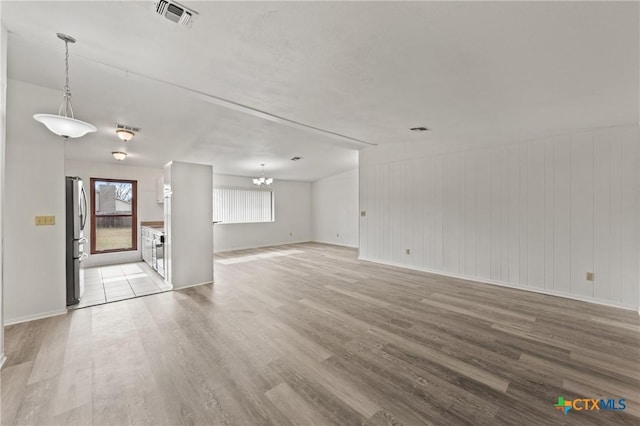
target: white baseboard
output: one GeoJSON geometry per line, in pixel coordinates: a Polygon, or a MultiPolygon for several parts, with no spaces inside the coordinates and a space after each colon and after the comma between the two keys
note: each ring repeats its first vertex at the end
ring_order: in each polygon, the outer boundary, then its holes
{"type": "Polygon", "coordinates": [[[360,247],[357,245],[341,244],[337,242],[331,242],[319,240],[314,240],[310,242],[323,244],[332,245],[357,249],[360,247]]]}
{"type": "Polygon", "coordinates": [[[356,245],[339,244],[335,242],[330,242],[315,240],[303,240],[299,241],[291,241],[276,243],[271,243],[263,245],[241,246],[240,247],[228,248],[221,250],[214,250],[214,254],[219,253],[242,250],[271,247],[275,247],[283,245],[297,244],[308,243],[316,243],[346,247],[356,249],[360,248],[356,245]]]}
{"type": "Polygon", "coordinates": [[[55,316],[62,315],[68,313],[66,308],[63,310],[58,310],[41,313],[30,315],[5,320],[4,326],[6,326],[26,322],[55,316]]]}
{"type": "Polygon", "coordinates": [[[311,240],[301,240],[299,241],[291,241],[271,243],[266,244],[262,245],[240,246],[237,247],[227,248],[220,250],[216,250],[214,246],[214,255],[217,253],[222,253],[232,251],[245,250],[250,249],[270,247],[280,246],[283,245],[296,244],[312,242],[311,240]]]}
{"type": "Polygon", "coordinates": [[[0,369],[2,369],[2,367],[6,361],[7,359],[7,358],[4,353],[0,353],[0,369]]]}
{"type": "Polygon", "coordinates": [[[213,284],[213,281],[210,281],[206,282],[198,283],[180,287],[173,286],[173,291],[180,290],[193,287],[210,284],[213,284]]]}
{"type": "Polygon", "coordinates": [[[369,262],[429,273],[443,276],[471,281],[493,285],[515,289],[537,293],[585,302],[617,308],[636,311],[640,314],[640,307],[631,307],[604,300],[586,297],[569,293],[537,288],[517,286],[511,283],[486,279],[478,277],[459,274],[448,273],[442,271],[416,267],[411,265],[407,265],[359,256],[358,259],[369,262]]]}

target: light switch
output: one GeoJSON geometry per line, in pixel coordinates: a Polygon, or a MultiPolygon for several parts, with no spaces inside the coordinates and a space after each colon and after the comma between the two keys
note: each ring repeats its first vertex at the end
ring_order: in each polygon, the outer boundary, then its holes
{"type": "Polygon", "coordinates": [[[55,216],[36,216],[35,219],[35,223],[37,226],[54,225],[55,225],[55,216]]]}
{"type": "Polygon", "coordinates": [[[361,217],[366,217],[366,210],[365,212],[364,210],[360,212],[361,217]]]}
{"type": "Polygon", "coordinates": [[[594,281],[594,273],[592,272],[587,272],[586,275],[586,280],[589,281],[594,281]]]}

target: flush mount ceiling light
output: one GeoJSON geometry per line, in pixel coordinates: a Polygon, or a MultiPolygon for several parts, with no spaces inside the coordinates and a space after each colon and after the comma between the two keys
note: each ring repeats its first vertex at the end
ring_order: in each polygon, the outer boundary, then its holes
{"type": "Polygon", "coordinates": [[[127,142],[133,138],[141,129],[137,127],[133,127],[118,123],[115,124],[116,128],[115,132],[122,141],[127,142]]]}
{"type": "Polygon", "coordinates": [[[127,153],[119,151],[115,151],[117,152],[112,152],[113,157],[117,160],[120,161],[124,160],[127,156],[127,153]]]}
{"type": "Polygon", "coordinates": [[[411,128],[410,129],[411,131],[418,132],[430,131],[430,129],[426,127],[422,126],[417,127],[411,128]]]}
{"type": "Polygon", "coordinates": [[[261,187],[267,187],[273,184],[273,178],[265,178],[264,169],[264,162],[262,165],[261,163],[262,173],[261,177],[252,179],[254,185],[261,187]]]}
{"type": "Polygon", "coordinates": [[[68,44],[77,42],[75,39],[65,34],[57,33],[57,37],[65,42],[65,85],[63,89],[63,101],[60,107],[57,115],[53,114],[37,114],[33,115],[34,119],[42,123],[52,132],[62,137],[66,140],[69,138],[76,138],[97,130],[95,126],[80,120],[75,119],[71,102],[71,92],[69,84],[69,53],[68,44]]]}
{"type": "Polygon", "coordinates": [[[121,140],[125,142],[127,142],[132,139],[135,134],[131,131],[123,129],[118,129],[117,128],[116,133],[121,140]]]}

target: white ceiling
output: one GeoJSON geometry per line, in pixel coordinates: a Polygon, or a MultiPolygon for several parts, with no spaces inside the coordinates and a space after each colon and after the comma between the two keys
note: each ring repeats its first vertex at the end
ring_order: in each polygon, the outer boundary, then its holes
{"type": "Polygon", "coordinates": [[[97,125],[99,133],[68,143],[67,158],[111,161],[109,152],[122,146],[112,131],[115,121],[143,128],[126,148],[130,154],[126,164],[158,167],[170,159],[213,164],[217,173],[254,175],[263,161],[270,176],[282,179],[316,180],[357,166],[357,150],[368,146],[256,114],[256,110],[372,144],[411,142],[466,145],[595,127],[639,122],[639,6],[637,2],[200,2],[182,1],[200,14],[190,30],[153,14],[152,1],[126,2],[2,2],[2,17],[9,31],[9,77],[47,88],[34,103],[34,112],[57,112],[63,80],[63,44],[54,34],[60,31],[79,39],[71,48],[71,85],[77,117],[97,125]],[[407,129],[424,124],[433,131],[415,134],[407,129]],[[288,160],[295,155],[305,157],[299,163],[288,160]]]}

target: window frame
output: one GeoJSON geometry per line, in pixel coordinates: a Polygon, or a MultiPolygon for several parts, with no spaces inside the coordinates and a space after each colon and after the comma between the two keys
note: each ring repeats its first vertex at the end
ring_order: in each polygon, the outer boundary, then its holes
{"type": "MultiPolygon", "coordinates": [[[[263,224],[274,223],[276,222],[275,213],[275,192],[273,188],[263,188],[243,186],[221,185],[217,185],[213,187],[213,191],[220,189],[234,190],[262,192],[270,192],[270,212],[271,220],[267,221],[234,222],[224,222],[226,221],[215,222],[219,225],[232,225],[255,224],[263,224]]],[[[220,219],[214,218],[214,222],[220,219]]],[[[214,199],[215,201],[215,194],[214,199]]]]}
{"type": "MultiPolygon", "coordinates": [[[[137,181],[128,179],[99,178],[91,177],[90,182],[91,192],[90,190],[91,220],[90,252],[92,255],[124,252],[137,251],[137,181]],[[132,237],[132,247],[128,248],[101,250],[100,251],[96,250],[96,222],[95,205],[96,195],[95,182],[106,182],[127,183],[132,184],[132,208],[131,217],[132,223],[131,227],[132,237]]],[[[100,217],[121,217],[126,215],[100,215],[100,217]]]]}

